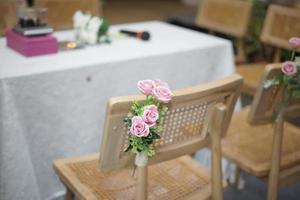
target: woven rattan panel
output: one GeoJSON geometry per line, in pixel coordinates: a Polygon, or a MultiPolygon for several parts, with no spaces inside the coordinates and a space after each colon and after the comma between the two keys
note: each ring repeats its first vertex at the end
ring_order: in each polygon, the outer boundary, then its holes
{"type": "Polygon", "coordinates": [[[273,23],[271,26],[271,33],[270,33],[273,37],[277,37],[281,39],[287,40],[290,38],[295,36],[299,36],[300,32],[300,19],[299,17],[295,17],[289,16],[282,14],[275,14],[274,18],[273,23]]]}
{"type": "MultiPolygon", "coordinates": [[[[154,145],[157,149],[168,145],[186,141],[196,137],[202,136],[205,137],[206,130],[204,126],[208,111],[209,105],[215,102],[204,102],[199,102],[199,103],[187,106],[183,106],[175,108],[169,111],[165,117],[164,124],[164,128],[161,134],[160,133],[161,138],[154,143],[154,145]],[[184,130],[188,129],[188,131],[184,130]]],[[[129,143],[128,142],[129,132],[125,126],[124,127],[123,142],[121,152],[120,150],[121,156],[124,155],[124,150],[128,147],[129,143]]]]}
{"type": "Polygon", "coordinates": [[[211,22],[215,24],[219,24],[222,26],[231,27],[235,28],[241,26],[242,20],[236,20],[241,18],[239,17],[244,15],[242,14],[243,10],[238,7],[235,8],[234,6],[229,4],[225,2],[223,4],[220,2],[215,2],[213,1],[209,3],[208,4],[206,8],[206,14],[205,16],[206,20],[211,22]]]}
{"type": "MultiPolygon", "coordinates": [[[[169,200],[184,199],[184,197],[200,189],[208,184],[208,180],[193,172],[193,170],[189,168],[187,164],[179,160],[173,160],[154,165],[149,167],[148,192],[148,200],[159,199],[165,199],[169,200]]],[[[80,182],[88,188],[90,188],[90,192],[99,199],[104,199],[111,200],[109,199],[132,200],[134,196],[135,186],[135,182],[132,176],[132,170],[122,170],[121,172],[103,173],[98,169],[98,160],[94,160],[85,162],[73,163],[68,165],[80,182]]]]}

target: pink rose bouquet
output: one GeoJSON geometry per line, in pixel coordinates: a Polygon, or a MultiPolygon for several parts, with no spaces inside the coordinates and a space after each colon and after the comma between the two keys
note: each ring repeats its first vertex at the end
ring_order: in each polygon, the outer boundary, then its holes
{"type": "Polygon", "coordinates": [[[160,138],[159,134],[162,130],[162,126],[164,117],[168,110],[167,106],[165,104],[171,101],[172,97],[172,93],[167,83],[164,82],[158,79],[153,80],[142,80],[138,81],[137,86],[141,93],[146,94],[146,100],[142,105],[140,102],[134,101],[132,105],[131,109],[124,121],[129,131],[129,145],[125,152],[130,151],[136,153],[143,152],[147,152],[148,156],[152,156],[156,153],[152,145],[154,141],[160,138]]]}
{"type": "Polygon", "coordinates": [[[300,47],[300,38],[294,37],[289,40],[289,42],[293,49],[290,61],[286,61],[282,64],[281,68],[283,75],[279,77],[277,77],[271,80],[272,85],[282,85],[290,91],[292,97],[300,98],[300,57],[296,57],[296,49],[300,47]]]}

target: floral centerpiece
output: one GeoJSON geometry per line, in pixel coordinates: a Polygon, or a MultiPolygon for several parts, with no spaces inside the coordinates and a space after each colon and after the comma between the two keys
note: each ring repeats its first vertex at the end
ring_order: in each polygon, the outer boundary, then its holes
{"type": "Polygon", "coordinates": [[[91,44],[91,45],[104,42],[109,42],[109,38],[108,37],[107,32],[109,28],[109,23],[103,18],[95,16],[90,16],[92,15],[88,13],[84,13],[81,11],[77,11],[73,16],[73,24],[76,36],[77,43],[78,42],[82,44],[91,44]]]}
{"type": "Polygon", "coordinates": [[[300,46],[300,38],[294,37],[289,40],[289,42],[293,49],[292,51],[291,58],[290,60],[283,63],[281,68],[283,75],[272,79],[271,83],[273,84],[271,85],[283,85],[289,92],[291,97],[300,98],[300,57],[294,56],[296,55],[296,51],[300,46]]]}
{"type": "Polygon", "coordinates": [[[155,140],[160,139],[160,135],[159,135],[162,130],[163,121],[167,111],[168,111],[167,103],[171,101],[172,97],[172,93],[167,83],[160,80],[142,80],[138,82],[137,87],[146,96],[146,100],[142,103],[135,101],[132,104],[131,109],[128,114],[124,121],[129,131],[129,145],[125,152],[131,151],[137,154],[142,153],[147,156],[151,157],[151,156],[155,155],[155,151],[152,145],[155,140]]]}

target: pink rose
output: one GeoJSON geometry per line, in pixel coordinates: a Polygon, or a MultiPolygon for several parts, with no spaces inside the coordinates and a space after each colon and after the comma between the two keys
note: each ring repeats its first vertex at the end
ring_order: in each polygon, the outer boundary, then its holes
{"type": "Polygon", "coordinates": [[[150,132],[149,127],[143,120],[142,118],[138,116],[134,116],[131,121],[132,121],[132,124],[130,130],[131,134],[138,137],[144,137],[148,136],[149,132],[150,132]]]}
{"type": "Polygon", "coordinates": [[[283,63],[281,69],[283,73],[289,76],[292,76],[296,74],[297,72],[297,67],[295,63],[290,61],[287,61],[283,63]]]}
{"type": "Polygon", "coordinates": [[[156,121],[158,120],[159,116],[159,115],[158,111],[157,106],[153,105],[148,105],[150,106],[146,106],[145,105],[143,114],[142,118],[145,123],[148,124],[148,125],[150,128],[156,125],[156,121]]]}
{"type": "Polygon", "coordinates": [[[153,91],[153,95],[154,95],[156,99],[164,103],[168,103],[171,99],[172,98],[172,94],[171,90],[167,87],[163,86],[157,86],[159,87],[155,87],[153,91]]]}
{"type": "Polygon", "coordinates": [[[155,79],[154,82],[156,87],[159,86],[164,86],[169,88],[169,85],[165,82],[164,82],[159,79],[155,79]]]}
{"type": "Polygon", "coordinates": [[[153,80],[140,80],[139,82],[138,80],[137,86],[138,88],[143,94],[148,95],[152,94],[152,90],[153,91],[155,85],[153,80]]]}
{"type": "Polygon", "coordinates": [[[290,45],[294,48],[296,48],[300,47],[300,38],[294,37],[290,38],[289,41],[290,45]]]}

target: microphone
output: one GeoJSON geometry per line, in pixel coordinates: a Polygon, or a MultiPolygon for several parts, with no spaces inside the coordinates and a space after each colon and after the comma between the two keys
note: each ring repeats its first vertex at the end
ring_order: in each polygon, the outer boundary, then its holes
{"type": "Polygon", "coordinates": [[[131,37],[135,37],[145,41],[148,41],[150,38],[150,33],[146,31],[137,32],[125,30],[120,30],[120,32],[125,34],[131,37]]]}

